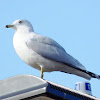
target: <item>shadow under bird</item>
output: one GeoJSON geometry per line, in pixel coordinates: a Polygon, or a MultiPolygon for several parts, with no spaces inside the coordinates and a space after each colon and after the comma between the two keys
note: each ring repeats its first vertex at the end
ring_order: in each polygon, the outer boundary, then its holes
{"type": "Polygon", "coordinates": [[[13,44],[16,52],[23,61],[32,67],[37,69],[41,71],[41,78],[43,78],[43,72],[46,72],[59,71],[71,74],[77,75],[81,77],[85,78],[89,80],[92,78],[95,78],[100,79],[100,76],[95,74],[91,72],[86,70],[86,69],[81,63],[66,52],[64,48],[55,41],[52,39],[48,37],[35,33],[32,26],[30,22],[26,20],[17,20],[13,22],[14,23],[10,25],[6,25],[6,28],[12,28],[16,31],[13,38],[13,44]]]}

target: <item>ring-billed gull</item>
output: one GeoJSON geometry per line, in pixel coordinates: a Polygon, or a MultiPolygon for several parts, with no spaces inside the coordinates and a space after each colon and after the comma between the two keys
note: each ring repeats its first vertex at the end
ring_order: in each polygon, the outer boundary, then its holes
{"type": "Polygon", "coordinates": [[[89,80],[93,77],[94,78],[100,78],[100,76],[86,70],[84,66],[77,60],[67,53],[62,46],[57,43],[57,42],[50,38],[39,34],[35,33],[32,26],[30,22],[26,20],[15,20],[13,24],[9,25],[6,25],[6,28],[12,28],[16,30],[15,35],[14,33],[13,44],[15,49],[18,55],[19,55],[22,60],[32,67],[37,68],[35,69],[41,70],[41,78],[43,78],[43,72],[46,72],[59,71],[67,73],[74,74],[87,79],[89,80]]]}

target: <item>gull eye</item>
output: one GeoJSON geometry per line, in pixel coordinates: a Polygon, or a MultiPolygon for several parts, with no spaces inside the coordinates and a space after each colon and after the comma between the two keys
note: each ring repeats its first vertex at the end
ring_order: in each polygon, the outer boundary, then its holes
{"type": "Polygon", "coordinates": [[[22,22],[23,21],[19,21],[20,25],[22,22]]]}

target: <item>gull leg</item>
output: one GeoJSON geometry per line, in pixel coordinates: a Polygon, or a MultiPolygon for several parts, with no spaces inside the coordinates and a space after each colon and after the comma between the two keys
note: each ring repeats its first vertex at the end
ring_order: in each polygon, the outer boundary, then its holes
{"type": "Polygon", "coordinates": [[[41,77],[43,80],[43,68],[41,68],[41,77]]]}
{"type": "Polygon", "coordinates": [[[41,77],[43,80],[43,72],[44,70],[42,66],[41,67],[41,77]]]}

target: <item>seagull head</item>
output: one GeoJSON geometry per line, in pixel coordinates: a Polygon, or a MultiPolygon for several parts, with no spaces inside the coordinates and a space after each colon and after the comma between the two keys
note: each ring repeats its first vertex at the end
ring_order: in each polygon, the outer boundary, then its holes
{"type": "Polygon", "coordinates": [[[14,24],[4,26],[7,28],[12,28],[16,30],[16,31],[20,30],[19,31],[21,30],[26,31],[34,31],[32,25],[29,21],[25,20],[16,20],[12,23],[14,24]]]}

